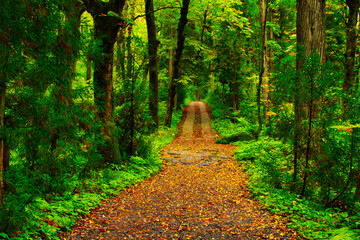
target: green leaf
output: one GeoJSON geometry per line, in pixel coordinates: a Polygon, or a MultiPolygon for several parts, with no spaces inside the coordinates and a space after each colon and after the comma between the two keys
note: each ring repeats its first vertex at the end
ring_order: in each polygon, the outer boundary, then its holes
{"type": "Polygon", "coordinates": [[[7,234],[3,233],[0,233],[1,240],[2,239],[10,239],[7,234]]]}

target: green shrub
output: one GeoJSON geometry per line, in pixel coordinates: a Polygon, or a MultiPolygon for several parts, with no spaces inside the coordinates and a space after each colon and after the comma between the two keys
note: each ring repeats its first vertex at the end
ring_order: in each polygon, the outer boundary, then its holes
{"type": "Polygon", "coordinates": [[[292,148],[291,144],[284,144],[280,141],[267,137],[261,137],[258,141],[240,142],[235,143],[238,147],[235,153],[236,157],[246,170],[250,176],[248,185],[250,190],[257,200],[259,200],[264,209],[288,219],[290,227],[307,239],[359,239],[360,235],[360,231],[358,227],[360,224],[360,214],[353,214],[351,217],[348,213],[338,209],[330,209],[324,210],[323,205],[307,199],[289,191],[292,179],[292,148]]]}

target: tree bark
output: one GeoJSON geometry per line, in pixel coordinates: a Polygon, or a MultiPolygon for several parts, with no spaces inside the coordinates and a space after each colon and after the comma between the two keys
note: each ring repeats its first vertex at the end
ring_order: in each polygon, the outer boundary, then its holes
{"type": "Polygon", "coordinates": [[[164,125],[170,127],[171,127],[172,115],[174,107],[177,81],[179,78],[180,63],[182,54],[184,47],[185,38],[184,34],[184,30],[186,25],[188,21],[187,17],[189,8],[190,0],[183,0],[183,5],[181,9],[181,15],[178,27],[178,38],[174,64],[174,74],[170,81],[168,92],[168,96],[167,111],[164,125]]]}
{"type": "Polygon", "coordinates": [[[114,46],[120,26],[124,26],[124,21],[115,16],[110,16],[106,15],[110,10],[120,15],[121,15],[125,4],[125,0],[110,0],[109,2],[105,2],[93,0],[83,0],[88,12],[92,15],[94,22],[94,36],[95,40],[100,42],[100,48],[102,49],[101,56],[94,59],[94,73],[93,77],[94,93],[94,100],[96,108],[96,116],[98,120],[102,122],[102,132],[99,140],[104,142],[98,146],[98,149],[103,158],[103,163],[116,163],[120,156],[117,140],[113,134],[114,123],[113,108],[113,66],[114,46]]]}
{"type": "MultiPolygon", "coordinates": [[[[357,43],[357,31],[356,26],[357,26],[360,3],[360,0],[345,0],[349,10],[348,18],[346,25],[346,40],[345,63],[345,74],[344,78],[343,87],[344,92],[348,95],[343,100],[343,114],[345,119],[347,119],[352,115],[348,113],[350,109],[353,109],[353,106],[349,105],[348,97],[352,97],[354,92],[357,90],[356,87],[355,59],[357,43]]],[[[360,167],[358,167],[355,174],[354,179],[356,183],[355,196],[356,200],[360,200],[360,167]]],[[[354,128],[352,135],[352,141],[354,145],[354,137],[357,138],[358,128],[354,128]]],[[[351,157],[352,159],[353,154],[352,152],[351,157]]]]}
{"type": "MultiPolygon", "coordinates": [[[[5,140],[2,138],[0,138],[0,203],[1,203],[5,193],[4,182],[4,177],[3,177],[5,170],[5,140]]],[[[5,103],[6,87],[5,80],[4,83],[0,84],[0,128],[2,129],[4,128],[5,110],[5,103]]]]}
{"type": "Polygon", "coordinates": [[[174,49],[170,49],[169,52],[169,57],[168,70],[168,74],[169,78],[172,78],[174,74],[174,57],[175,53],[174,49]]]}
{"type": "MultiPolygon", "coordinates": [[[[303,98],[304,93],[307,90],[299,75],[303,70],[303,65],[307,58],[312,54],[317,53],[320,58],[320,64],[325,64],[326,59],[325,54],[325,0],[297,0],[297,52],[296,65],[298,73],[299,73],[295,80],[295,95],[294,106],[295,118],[294,141],[293,183],[292,190],[295,190],[295,186],[297,178],[299,161],[302,157],[303,149],[307,149],[306,153],[310,154],[311,140],[307,138],[311,135],[311,126],[309,126],[307,130],[302,124],[303,120],[306,118],[312,119],[316,114],[316,109],[313,108],[318,105],[312,95],[311,98],[311,103],[306,107],[304,107],[306,104],[303,98]],[[313,115],[310,118],[309,114],[313,115]]],[[[305,166],[304,173],[302,192],[303,196],[305,194],[307,177],[309,170],[305,166]]],[[[307,154],[306,159],[306,165],[309,166],[309,161],[311,156],[307,154]]],[[[311,82],[312,87],[316,86],[316,82],[311,82]]]]}
{"type": "Polygon", "coordinates": [[[153,0],[145,0],[145,8],[146,18],[148,37],[148,44],[149,62],[148,66],[149,76],[149,108],[151,113],[155,128],[158,128],[159,121],[158,110],[158,63],[157,50],[160,43],[157,39],[156,34],[156,29],[155,18],[154,13],[153,0]]]}
{"type": "Polygon", "coordinates": [[[130,142],[128,154],[132,155],[134,154],[134,150],[135,130],[135,108],[134,101],[135,101],[134,97],[135,81],[135,77],[133,72],[133,68],[134,58],[131,46],[132,42],[132,25],[129,25],[127,30],[128,34],[126,43],[127,53],[127,84],[129,83],[131,88],[130,91],[130,121],[129,125],[130,131],[130,142]]]}
{"type": "MultiPolygon", "coordinates": [[[[358,20],[360,1],[358,0],[345,0],[348,7],[349,11],[348,19],[346,25],[346,40],[345,63],[345,75],[343,85],[343,89],[345,93],[350,94],[354,88],[355,76],[355,57],[357,41],[357,31],[356,27],[358,20]]],[[[349,108],[347,99],[345,98],[343,101],[344,117],[347,118],[349,108]]]]}
{"type": "Polygon", "coordinates": [[[261,20],[263,25],[262,28],[264,32],[262,33],[263,43],[262,52],[263,56],[261,60],[262,62],[263,73],[262,74],[262,91],[263,111],[263,118],[266,125],[268,122],[268,117],[267,113],[269,109],[269,105],[268,100],[269,96],[268,92],[269,76],[268,78],[269,73],[268,64],[269,66],[268,59],[268,54],[267,33],[268,35],[267,26],[267,22],[266,24],[268,12],[267,0],[262,0],[262,6],[263,4],[262,11],[262,15],[263,15],[261,20]]]}
{"type": "Polygon", "coordinates": [[[281,51],[281,55],[277,56],[279,57],[279,63],[285,56],[285,42],[284,38],[287,20],[286,17],[286,11],[284,6],[279,6],[278,10],[279,12],[279,18],[278,22],[280,33],[279,31],[279,35],[277,38],[282,50],[281,51]]]}
{"type": "MultiPolygon", "coordinates": [[[[274,57],[273,50],[271,47],[269,50],[269,56],[268,63],[269,67],[268,71],[270,76],[274,70],[274,57]]],[[[277,24],[274,21],[274,14],[275,10],[271,8],[269,8],[270,19],[269,21],[274,24],[277,24]]],[[[270,40],[274,40],[274,33],[273,28],[271,28],[269,34],[269,36],[270,40]]]]}
{"type": "Polygon", "coordinates": [[[94,72],[94,78],[93,82],[94,88],[94,95],[95,105],[97,109],[97,116],[99,120],[103,123],[102,133],[104,138],[105,144],[100,150],[101,154],[104,158],[104,162],[115,162],[117,156],[115,155],[116,150],[113,142],[114,140],[112,135],[113,109],[113,81],[112,77],[113,61],[113,57],[114,51],[113,46],[116,40],[112,38],[105,39],[111,36],[112,35],[107,32],[112,29],[112,26],[104,29],[105,25],[102,24],[103,20],[99,20],[99,17],[95,17],[94,21],[95,35],[95,39],[102,39],[102,58],[94,59],[94,63],[95,67],[94,72]],[[104,35],[107,35],[107,37],[103,38],[104,35]]]}
{"type": "Polygon", "coordinates": [[[261,46],[260,61],[260,65],[259,80],[257,88],[257,104],[258,124],[257,135],[259,135],[262,129],[261,105],[261,94],[262,92],[262,97],[264,101],[264,110],[266,110],[265,103],[267,99],[267,92],[265,88],[263,90],[263,83],[267,85],[268,84],[267,77],[268,68],[267,65],[267,35],[266,26],[267,8],[267,4],[266,0],[260,0],[259,5],[260,3],[260,15],[261,37],[261,46]]]}
{"type": "Polygon", "coordinates": [[[236,69],[233,69],[233,81],[232,85],[233,85],[232,89],[233,93],[232,96],[233,108],[233,112],[236,112],[238,109],[239,95],[239,89],[240,87],[238,82],[236,69]]]}
{"type": "Polygon", "coordinates": [[[311,152],[310,154],[311,149],[312,131],[313,111],[313,99],[314,83],[313,79],[311,79],[310,94],[310,98],[309,113],[307,137],[306,149],[305,164],[304,174],[302,190],[301,191],[301,195],[303,196],[305,195],[307,180],[309,169],[309,164],[310,158],[311,152]]]}
{"type": "Polygon", "coordinates": [[[326,60],[325,51],[325,0],[297,0],[297,39],[298,45],[297,52],[301,54],[297,58],[297,69],[301,70],[303,64],[307,56],[309,56],[315,52],[320,55],[320,63],[324,64],[326,60]]]}
{"type": "MultiPolygon", "coordinates": [[[[266,122],[267,125],[270,125],[270,119],[271,117],[267,114],[269,111],[272,105],[272,95],[270,89],[270,83],[269,83],[272,77],[272,75],[274,71],[275,66],[274,65],[274,52],[272,48],[270,48],[268,52],[268,75],[266,84],[264,81],[264,87],[263,92],[267,93],[266,94],[264,98],[266,108],[264,111],[264,118],[266,122]]],[[[269,21],[274,24],[276,24],[274,21],[274,16],[275,10],[271,8],[269,8],[269,15],[270,20],[269,21]]],[[[269,34],[269,38],[272,42],[274,39],[274,33],[273,28],[270,28],[269,34]]]]}
{"type": "MultiPolygon", "coordinates": [[[[238,57],[236,54],[232,54],[232,58],[233,64],[231,65],[232,67],[233,81],[231,81],[231,87],[230,87],[232,98],[233,112],[236,112],[238,109],[239,98],[239,94],[240,84],[238,80],[238,76],[237,72],[238,66],[238,57]]],[[[234,40],[233,43],[233,49],[234,53],[236,52],[237,48],[236,40],[234,40]]]]}

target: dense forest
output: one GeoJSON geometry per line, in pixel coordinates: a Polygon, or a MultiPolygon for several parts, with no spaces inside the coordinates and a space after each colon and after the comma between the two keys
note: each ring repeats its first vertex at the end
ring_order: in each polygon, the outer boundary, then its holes
{"type": "Polygon", "coordinates": [[[356,239],[360,225],[360,97],[359,0],[157,0],[1,0],[0,7],[0,230],[0,237],[21,239],[56,238],[58,231],[70,230],[76,219],[128,186],[156,174],[162,166],[160,150],[174,138],[183,108],[192,100],[203,100],[211,106],[214,121],[213,126],[221,136],[216,140],[220,144],[231,143],[239,147],[234,154],[250,176],[249,187],[266,209],[284,216],[294,215],[293,228],[308,238],[327,239],[341,233],[344,239],[356,239]]]}

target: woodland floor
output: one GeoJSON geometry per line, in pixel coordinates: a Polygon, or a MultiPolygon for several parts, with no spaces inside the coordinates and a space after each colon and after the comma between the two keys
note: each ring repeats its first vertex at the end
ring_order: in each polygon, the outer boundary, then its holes
{"type": "Polygon", "coordinates": [[[185,109],[181,134],[169,145],[163,151],[164,167],[156,176],[128,189],[117,197],[105,203],[92,212],[87,218],[81,220],[74,230],[62,239],[298,239],[297,235],[290,231],[282,220],[275,216],[260,209],[259,205],[252,198],[247,188],[247,176],[232,157],[234,147],[229,145],[221,145],[214,142],[215,135],[211,128],[209,115],[206,104],[194,101],[185,109]]]}

